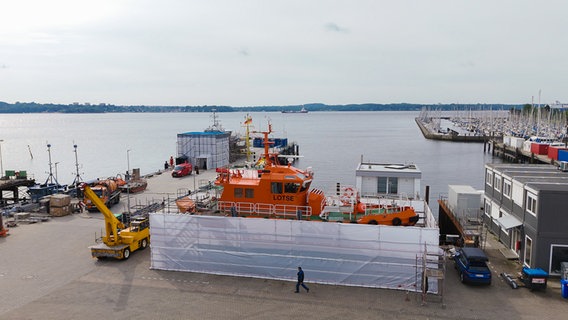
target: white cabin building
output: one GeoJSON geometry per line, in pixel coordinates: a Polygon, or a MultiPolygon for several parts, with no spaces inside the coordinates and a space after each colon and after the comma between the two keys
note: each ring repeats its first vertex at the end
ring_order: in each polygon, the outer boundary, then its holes
{"type": "Polygon", "coordinates": [[[416,165],[412,164],[385,164],[366,162],[361,162],[356,169],[356,187],[359,191],[362,197],[405,197],[409,199],[420,199],[420,187],[422,173],[416,165]]]}

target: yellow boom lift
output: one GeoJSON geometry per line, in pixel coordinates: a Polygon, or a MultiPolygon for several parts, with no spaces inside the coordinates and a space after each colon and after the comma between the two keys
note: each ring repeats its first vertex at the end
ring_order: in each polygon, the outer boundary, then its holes
{"type": "Polygon", "coordinates": [[[145,249],[148,245],[150,240],[149,225],[148,217],[137,218],[132,220],[128,228],[119,220],[115,216],[104,203],[86,183],[83,187],[85,196],[90,200],[104,216],[106,235],[102,235],[102,242],[90,247],[92,256],[99,259],[106,258],[124,259],[128,259],[131,253],[139,249],[145,249]]]}

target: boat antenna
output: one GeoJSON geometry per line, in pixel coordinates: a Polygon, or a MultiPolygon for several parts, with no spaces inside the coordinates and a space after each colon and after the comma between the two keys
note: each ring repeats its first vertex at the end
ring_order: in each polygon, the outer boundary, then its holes
{"type": "Polygon", "coordinates": [[[216,109],[212,109],[212,116],[211,114],[212,121],[212,125],[204,131],[209,132],[223,132],[225,131],[220,122],[216,113],[216,109]]]}
{"type": "Polygon", "coordinates": [[[267,131],[257,132],[256,131],[253,133],[262,133],[264,137],[263,141],[264,145],[265,166],[269,166],[273,164],[271,158],[270,160],[269,151],[270,144],[273,144],[274,142],[269,141],[268,135],[273,132],[272,131],[272,127],[270,122],[268,122],[268,129],[267,131]]]}
{"type": "Polygon", "coordinates": [[[55,183],[56,185],[60,185],[59,184],[57,180],[56,177],[54,177],[52,170],[52,163],[51,154],[50,147],[51,149],[51,144],[47,143],[48,152],[49,160],[49,175],[45,183],[47,185],[50,183],[55,183]]]}
{"type": "Polygon", "coordinates": [[[82,179],[79,172],[79,167],[77,149],[77,144],[74,144],[73,147],[74,147],[75,159],[76,175],[74,180],[73,183],[74,186],[78,187],[78,186],[82,180],[82,179]]]}

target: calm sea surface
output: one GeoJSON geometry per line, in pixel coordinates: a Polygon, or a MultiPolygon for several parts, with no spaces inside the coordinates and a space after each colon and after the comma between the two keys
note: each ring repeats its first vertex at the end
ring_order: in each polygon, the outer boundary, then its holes
{"type": "MultiPolygon", "coordinates": [[[[250,113],[256,131],[266,130],[268,119],[273,123],[274,137],[282,137],[298,143],[302,157],[295,165],[301,168],[312,167],[316,174],[314,185],[326,191],[332,190],[336,182],[355,184],[355,170],[362,157],[365,161],[403,163],[415,163],[422,170],[422,194],[426,185],[430,186],[430,197],[433,202],[442,194],[447,194],[449,184],[467,184],[481,190],[484,178],[483,169],[484,163],[500,161],[483,152],[483,144],[452,143],[424,139],[414,120],[418,112],[314,112],[306,114],[259,113],[250,113]]],[[[85,180],[124,173],[129,168],[140,168],[142,174],[154,172],[163,167],[163,163],[172,155],[176,157],[176,135],[183,132],[202,131],[212,124],[212,113],[111,113],[107,114],[0,114],[0,134],[3,165],[4,170],[25,170],[39,182],[44,182],[48,176],[49,168],[47,144],[51,144],[51,158],[54,173],[61,184],[70,184],[75,176],[75,157],[73,145],[76,144],[81,177],[85,180]]],[[[217,117],[224,129],[245,133],[241,125],[247,113],[218,113],[217,117]]]]}

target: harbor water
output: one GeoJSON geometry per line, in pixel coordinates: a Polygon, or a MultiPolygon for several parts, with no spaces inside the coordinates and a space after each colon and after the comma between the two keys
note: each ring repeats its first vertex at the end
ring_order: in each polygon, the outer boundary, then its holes
{"type": "MultiPolygon", "coordinates": [[[[481,190],[484,179],[484,164],[488,162],[500,162],[483,151],[483,144],[448,142],[428,140],[423,137],[414,120],[419,112],[314,112],[298,114],[257,112],[249,113],[253,119],[253,130],[266,131],[268,121],[272,122],[273,137],[286,138],[299,144],[301,157],[294,165],[300,168],[312,167],[315,173],[314,186],[326,191],[334,190],[336,183],[355,184],[355,170],[360,160],[382,163],[414,163],[422,170],[422,194],[426,186],[430,186],[430,200],[435,201],[442,195],[447,194],[449,184],[467,184],[481,190]]],[[[170,156],[176,156],[176,138],[178,133],[202,131],[213,124],[212,113],[109,113],[105,114],[0,114],[0,134],[3,170],[25,170],[29,176],[43,183],[49,175],[49,157],[47,145],[51,145],[50,150],[53,174],[61,184],[71,184],[76,176],[74,145],[76,145],[79,172],[83,180],[124,174],[128,168],[139,168],[143,175],[159,170],[170,156]]],[[[225,129],[244,134],[243,122],[247,113],[216,113],[218,120],[225,129]]],[[[431,205],[436,212],[437,205],[431,205]]]]}

